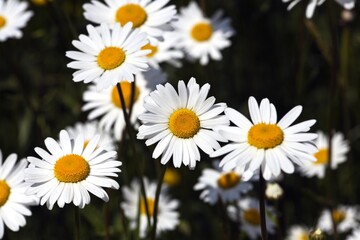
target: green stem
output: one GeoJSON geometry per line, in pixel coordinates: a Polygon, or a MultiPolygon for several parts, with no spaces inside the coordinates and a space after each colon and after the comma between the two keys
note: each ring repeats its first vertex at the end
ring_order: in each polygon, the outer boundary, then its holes
{"type": "Polygon", "coordinates": [[[166,166],[164,166],[160,175],[156,190],[155,198],[154,203],[153,220],[152,237],[151,239],[154,240],[156,239],[156,233],[157,223],[158,207],[159,199],[162,185],[164,177],[166,170],[166,166]]]}
{"type": "Polygon", "coordinates": [[[78,206],[74,206],[74,218],[75,224],[74,235],[74,239],[76,240],[80,240],[80,219],[79,208],[78,206]]]}
{"type": "Polygon", "coordinates": [[[267,234],[266,219],[266,215],[265,196],[265,180],[263,177],[261,168],[260,167],[259,178],[259,195],[260,199],[259,203],[261,222],[261,230],[262,240],[267,240],[267,234]]]}

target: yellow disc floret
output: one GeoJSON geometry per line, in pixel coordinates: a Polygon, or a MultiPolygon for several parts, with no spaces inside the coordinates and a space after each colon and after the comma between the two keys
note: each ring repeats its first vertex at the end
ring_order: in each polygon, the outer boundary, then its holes
{"type": "Polygon", "coordinates": [[[250,224],[255,226],[259,226],[261,222],[260,214],[258,210],[254,208],[251,208],[244,211],[243,216],[246,222],[250,224]]]}
{"type": "Polygon", "coordinates": [[[167,168],[164,177],[163,182],[170,186],[175,186],[179,184],[181,180],[181,176],[179,172],[176,170],[171,168],[167,168]]]}
{"type": "MultiPolygon", "coordinates": [[[[154,213],[154,211],[155,201],[152,199],[151,198],[147,198],[147,203],[150,217],[152,217],[154,213]]],[[[140,214],[145,214],[146,216],[146,211],[145,202],[143,198],[142,198],[140,202],[140,214]]]]}
{"type": "Polygon", "coordinates": [[[54,174],[57,179],[61,182],[70,183],[76,183],[86,179],[90,172],[90,168],[88,163],[82,156],[75,154],[68,154],[58,159],[55,164],[54,170],[54,174]]]}
{"type": "Polygon", "coordinates": [[[121,48],[117,47],[106,47],[101,51],[97,57],[97,62],[100,67],[105,70],[111,70],[116,68],[119,66],[125,61],[125,57],[126,57],[125,53],[121,48]]]}
{"type": "Polygon", "coordinates": [[[176,136],[184,139],[191,138],[195,135],[197,134],[200,129],[200,121],[197,115],[191,110],[184,108],[182,108],[177,110],[172,113],[169,119],[169,123],[168,123],[170,131],[176,136]]]}
{"type": "Polygon", "coordinates": [[[332,213],[332,217],[336,224],[338,224],[342,222],[345,218],[346,217],[346,213],[344,211],[338,210],[333,210],[332,213]]]}
{"type": "Polygon", "coordinates": [[[233,172],[231,172],[221,175],[217,182],[220,187],[224,189],[230,189],[236,186],[240,181],[240,177],[237,173],[233,172]]]}
{"type": "Polygon", "coordinates": [[[2,207],[7,201],[10,195],[10,188],[6,181],[2,180],[0,180],[0,207],[2,207]]]}
{"type": "Polygon", "coordinates": [[[248,133],[248,140],[249,144],[257,148],[262,149],[266,149],[273,148],[279,145],[283,142],[284,136],[283,132],[280,127],[279,127],[275,124],[269,124],[261,123],[255,125],[251,127],[248,133]]]}
{"type": "Polygon", "coordinates": [[[329,159],[329,153],[328,149],[322,148],[324,149],[319,149],[319,151],[314,154],[314,155],[316,159],[315,165],[316,164],[323,165],[328,163],[329,159]]]}
{"type": "Polygon", "coordinates": [[[5,26],[6,23],[6,19],[2,16],[0,14],[0,29],[5,26]]]}
{"type": "Polygon", "coordinates": [[[154,56],[158,50],[158,47],[150,44],[147,44],[145,45],[140,49],[145,50],[151,50],[151,52],[146,55],[146,56],[150,58],[154,56]]]}
{"type": "MultiPolygon", "coordinates": [[[[124,99],[126,108],[130,108],[131,102],[131,83],[124,81],[120,83],[120,86],[124,96],[124,99]]],[[[122,107],[118,91],[116,85],[112,90],[111,99],[114,105],[119,108],[123,108],[122,107]]],[[[140,92],[139,88],[135,86],[134,93],[133,102],[135,103],[139,97],[140,92]]]]}
{"type": "Polygon", "coordinates": [[[212,36],[213,30],[212,26],[208,23],[202,22],[203,23],[199,23],[193,26],[191,30],[191,35],[193,39],[199,42],[207,41],[212,36]]]}
{"type": "Polygon", "coordinates": [[[123,27],[127,22],[132,22],[133,24],[133,28],[137,28],[144,24],[145,23],[147,19],[147,15],[144,9],[144,8],[137,4],[130,3],[122,6],[117,10],[116,15],[116,22],[119,22],[123,27]]]}
{"type": "Polygon", "coordinates": [[[299,238],[299,240],[309,240],[309,234],[303,233],[302,233],[299,238]]]}

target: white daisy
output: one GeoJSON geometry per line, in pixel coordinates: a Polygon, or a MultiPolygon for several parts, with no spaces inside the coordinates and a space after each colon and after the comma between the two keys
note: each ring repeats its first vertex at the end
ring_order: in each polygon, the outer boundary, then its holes
{"type": "Polygon", "coordinates": [[[178,50],[173,47],[177,44],[177,39],[173,37],[172,33],[166,32],[164,34],[164,40],[162,41],[154,41],[146,45],[141,49],[147,49],[152,51],[147,55],[147,56],[149,63],[150,66],[154,68],[159,68],[159,64],[163,62],[166,62],[171,64],[175,66],[176,67],[181,67],[181,63],[179,60],[183,58],[184,55],[182,51],[178,50]]]}
{"type": "MultiPolygon", "coordinates": [[[[232,220],[236,221],[240,220],[240,230],[246,233],[250,239],[256,239],[261,236],[261,218],[259,208],[259,204],[258,200],[251,198],[243,198],[237,202],[238,209],[234,206],[229,206],[227,209],[229,216],[232,220]]],[[[273,220],[274,218],[274,212],[272,208],[268,206],[266,210],[267,210],[266,215],[267,233],[274,233],[275,229],[275,224],[273,220]]]]}
{"type": "Polygon", "coordinates": [[[84,149],[93,137],[94,138],[96,135],[100,135],[100,137],[98,145],[103,147],[103,149],[108,151],[113,150],[115,150],[115,145],[114,140],[110,134],[109,132],[104,131],[99,127],[99,123],[96,121],[91,121],[93,122],[81,123],[76,123],[75,126],[66,128],[67,132],[68,132],[71,139],[75,139],[81,133],[84,137],[84,149]]]}
{"type": "Polygon", "coordinates": [[[21,28],[25,27],[27,23],[33,14],[31,11],[26,11],[28,7],[28,3],[24,1],[22,2],[15,0],[0,0],[0,42],[7,40],[9,38],[21,38],[22,36],[21,28]]]}
{"type": "Polygon", "coordinates": [[[28,184],[24,182],[24,176],[23,171],[27,165],[27,161],[23,159],[16,163],[17,159],[17,154],[11,154],[3,161],[2,151],[0,149],[0,238],[1,240],[4,234],[4,223],[11,231],[18,231],[20,227],[24,227],[26,225],[26,221],[25,216],[31,216],[31,212],[29,206],[38,204],[38,198],[33,195],[29,195],[25,194],[28,184]]]}
{"type": "Polygon", "coordinates": [[[141,50],[142,47],[148,43],[147,37],[145,33],[140,33],[138,29],[132,30],[132,24],[128,23],[123,27],[116,23],[111,30],[105,23],[101,25],[98,31],[91,25],[87,25],[88,36],[80,34],[79,40],[75,40],[71,43],[81,51],[67,51],[66,56],[74,60],[67,65],[69,68],[78,69],[73,75],[73,82],[85,81],[83,83],[96,82],[98,90],[105,89],[111,86],[115,86],[117,83],[125,80],[131,82],[135,80],[133,75],[148,69],[146,55],[151,51],[147,50],[141,50]]]}
{"type": "MultiPolygon", "coordinates": [[[[130,221],[130,228],[135,230],[138,216],[138,211],[140,211],[140,237],[144,238],[148,225],[146,213],[145,202],[143,198],[139,199],[140,193],[140,186],[139,182],[135,180],[136,181],[132,181],[130,188],[126,186],[122,187],[122,191],[124,199],[124,202],[120,204],[124,211],[126,216],[130,221]]],[[[172,200],[168,195],[166,186],[163,186],[160,193],[158,205],[157,222],[157,226],[156,233],[158,236],[161,232],[175,229],[175,228],[179,223],[179,214],[176,210],[179,205],[179,200],[172,200]]],[[[147,198],[147,202],[151,219],[151,224],[153,221],[155,199],[155,196],[157,184],[156,182],[148,182],[146,178],[144,180],[145,189],[147,198]]]]}
{"type": "Polygon", "coordinates": [[[206,65],[209,61],[209,57],[214,60],[222,60],[221,50],[231,45],[229,38],[234,35],[234,31],[230,25],[230,19],[226,18],[222,18],[223,12],[221,11],[216,12],[211,19],[205,17],[196,2],[192,2],[186,7],[181,9],[181,11],[178,20],[172,23],[175,31],[170,34],[173,34],[175,38],[179,40],[176,45],[179,48],[184,49],[184,50],[190,59],[199,59],[202,65],[206,65]]]}
{"type": "Polygon", "coordinates": [[[224,171],[215,166],[215,169],[211,168],[207,168],[202,171],[202,175],[199,177],[198,182],[194,187],[194,190],[202,190],[200,198],[206,202],[212,205],[216,204],[220,198],[222,203],[224,204],[238,200],[241,196],[249,191],[253,188],[252,184],[248,182],[244,182],[242,175],[243,171],[239,168],[232,171],[224,171]]]}
{"type": "Polygon", "coordinates": [[[228,125],[229,122],[226,116],[220,115],[226,107],[225,103],[214,104],[216,98],[207,96],[211,85],[206,84],[200,88],[195,79],[191,78],[187,86],[182,80],[178,82],[178,92],[168,83],[164,85],[157,85],[157,90],[152,92],[145,98],[144,105],[147,112],[138,116],[144,125],[139,126],[139,131],[137,135],[137,139],[147,139],[146,144],[148,146],[157,143],[152,156],[155,159],[162,155],[161,160],[161,164],[166,164],[173,155],[173,163],[175,167],[180,167],[182,163],[191,168],[195,167],[196,161],[200,161],[200,154],[198,147],[208,154],[212,153],[216,149],[220,148],[218,141],[227,141],[221,135],[213,131],[214,126],[228,125]]]}
{"type": "Polygon", "coordinates": [[[105,23],[111,25],[115,23],[120,23],[123,27],[126,23],[131,22],[134,28],[139,28],[142,32],[146,32],[151,38],[161,38],[163,34],[163,26],[167,24],[174,19],[176,12],[175,5],[165,6],[170,0],[153,0],[155,1],[147,0],[105,0],[105,4],[99,1],[93,0],[89,3],[83,5],[84,11],[85,9],[84,16],[89,21],[99,24],[105,23]]]}
{"type": "Polygon", "coordinates": [[[76,137],[74,141],[71,140],[67,131],[63,130],[60,133],[60,139],[59,143],[52,138],[45,138],[45,144],[49,152],[39,147],[35,148],[35,151],[41,158],[31,157],[27,158],[30,163],[29,167],[25,170],[25,181],[31,184],[27,193],[34,194],[40,198],[40,204],[42,205],[46,202],[50,210],[56,202],[61,209],[66,204],[73,202],[75,206],[82,208],[90,202],[90,197],[89,192],[105,201],[109,200],[108,195],[102,187],[118,189],[120,184],[108,177],[118,177],[116,173],[120,171],[118,167],[121,166],[121,162],[113,159],[117,156],[115,151],[104,151],[103,147],[98,145],[100,137],[99,135],[95,136],[85,147],[84,136],[81,134],[76,137]]]}
{"type": "Polygon", "coordinates": [[[360,228],[356,229],[355,229],[350,236],[347,237],[346,240],[359,240],[360,238],[360,228]]]}
{"type": "Polygon", "coordinates": [[[302,110],[302,106],[296,106],[285,115],[281,120],[277,122],[277,114],[274,105],[266,98],[262,100],[259,106],[254,97],[250,97],[248,103],[252,123],[239,112],[231,108],[225,109],[225,115],[237,126],[218,127],[217,131],[232,142],[215,151],[211,156],[216,157],[227,154],[219,164],[226,170],[230,170],[238,166],[245,166],[245,175],[251,177],[254,171],[261,168],[264,177],[267,181],[273,176],[277,177],[282,171],[289,174],[294,172],[294,163],[301,165],[308,161],[314,161],[317,159],[312,155],[318,150],[310,141],[316,138],[317,134],[307,132],[316,121],[312,120],[305,121],[292,126],[290,126],[298,117],[302,110]]]}
{"type": "MultiPolygon", "coordinates": [[[[81,110],[86,111],[91,110],[88,116],[89,121],[97,118],[101,118],[99,124],[101,128],[108,132],[114,128],[113,131],[116,139],[120,140],[124,129],[126,125],[118,91],[116,86],[102,91],[98,92],[95,85],[90,85],[87,91],[84,91],[83,98],[86,103],[81,110]]],[[[135,87],[132,111],[130,122],[135,123],[139,114],[143,113],[145,110],[143,106],[143,99],[154,89],[156,84],[166,81],[166,75],[160,71],[152,69],[153,70],[136,75],[135,87]]],[[[120,85],[123,92],[126,108],[129,109],[131,102],[131,94],[132,88],[130,83],[126,81],[122,81],[120,85]]]]}
{"type": "MultiPolygon", "coordinates": [[[[315,11],[316,6],[319,6],[325,2],[325,0],[310,0],[307,6],[306,11],[306,17],[311,19],[315,11]]],[[[353,9],[355,5],[355,0],[334,0],[338,3],[343,7],[348,10],[353,9]]],[[[291,2],[288,7],[288,10],[291,10],[295,5],[301,1],[302,0],[282,0],[283,2],[287,2],[286,3],[291,1],[291,2]]]]}
{"type": "Polygon", "coordinates": [[[289,240],[309,240],[309,236],[310,230],[307,228],[302,226],[296,225],[294,226],[292,226],[289,230],[286,238],[284,239],[289,240]]]}
{"type": "Polygon", "coordinates": [[[283,196],[283,190],[279,184],[275,183],[267,183],[266,190],[265,189],[265,194],[268,199],[276,200],[283,196]]]}
{"type": "Polygon", "coordinates": [[[357,219],[359,212],[358,207],[348,206],[339,206],[331,212],[327,209],[322,212],[320,217],[318,221],[318,227],[325,232],[329,233],[333,233],[333,228],[332,217],[335,222],[337,226],[337,232],[339,233],[343,233],[359,226],[357,219]]]}
{"type": "MultiPolygon", "coordinates": [[[[307,162],[302,166],[300,166],[300,170],[302,174],[308,177],[316,176],[319,178],[324,178],[326,169],[328,165],[329,159],[329,139],[327,135],[320,131],[317,131],[318,137],[315,142],[316,147],[317,145],[318,151],[314,155],[316,158],[316,162],[307,162]]],[[[331,143],[332,146],[331,151],[331,169],[337,169],[338,164],[342,163],[346,161],[346,155],[349,150],[349,144],[344,138],[343,133],[336,133],[332,136],[331,143]]]]}

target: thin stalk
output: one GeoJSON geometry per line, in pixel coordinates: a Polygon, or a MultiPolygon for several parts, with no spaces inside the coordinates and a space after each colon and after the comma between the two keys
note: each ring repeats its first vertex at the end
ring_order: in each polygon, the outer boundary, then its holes
{"type": "Polygon", "coordinates": [[[231,237],[231,234],[229,230],[230,223],[229,222],[226,213],[226,207],[220,196],[218,196],[218,205],[219,213],[221,216],[222,223],[222,227],[224,235],[223,239],[235,239],[231,237]]]}
{"type": "MultiPolygon", "coordinates": [[[[134,137],[132,131],[131,125],[128,113],[127,112],[125,107],[122,107],[124,117],[126,124],[126,130],[130,139],[133,152],[135,160],[136,159],[140,159],[136,156],[137,154],[136,147],[134,137]]],[[[144,184],[142,171],[140,168],[140,164],[135,164],[136,166],[136,170],[139,177],[140,183],[141,192],[145,200],[146,198],[147,200],[145,186],[144,184]]],[[[117,89],[119,94],[121,106],[126,106],[124,96],[121,88],[120,83],[117,83],[117,89]]],[[[149,228],[151,224],[151,223],[149,211],[149,207],[147,201],[145,201],[145,207],[147,218],[149,228]]]]}
{"type": "Polygon", "coordinates": [[[158,206],[161,189],[164,177],[166,170],[166,166],[164,166],[160,175],[159,178],[157,185],[155,196],[154,204],[153,219],[152,237],[151,239],[154,240],[156,239],[157,218],[158,212],[158,206]]]}
{"type": "Polygon", "coordinates": [[[265,180],[263,177],[261,168],[260,167],[259,180],[259,195],[260,199],[259,203],[261,222],[261,230],[262,240],[267,240],[267,234],[266,219],[266,215],[265,196],[265,180]]]}
{"type": "MultiPolygon", "coordinates": [[[[128,224],[126,220],[126,218],[123,210],[122,207],[119,208],[121,219],[122,224],[124,233],[126,237],[126,239],[130,239],[129,233],[128,224]]],[[[118,207],[120,204],[119,202],[118,207]]]]}
{"type": "Polygon", "coordinates": [[[130,100],[129,115],[129,119],[131,119],[131,116],[134,103],[135,99],[136,82],[136,76],[134,76],[134,80],[135,81],[131,82],[131,96],[130,100]]]}
{"type": "Polygon", "coordinates": [[[75,206],[74,207],[74,218],[75,224],[74,235],[74,239],[76,240],[80,240],[80,220],[79,207],[75,206]]]}
{"type": "MultiPolygon", "coordinates": [[[[104,238],[105,240],[109,240],[110,235],[109,232],[109,205],[106,203],[104,203],[104,214],[105,230],[105,234],[104,238]]],[[[108,190],[105,191],[109,194],[108,190]]]]}

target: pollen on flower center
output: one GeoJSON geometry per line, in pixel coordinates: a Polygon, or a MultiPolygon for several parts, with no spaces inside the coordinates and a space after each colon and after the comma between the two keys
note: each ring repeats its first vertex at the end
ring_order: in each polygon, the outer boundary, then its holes
{"type": "Polygon", "coordinates": [[[314,155],[316,159],[315,165],[316,164],[323,165],[328,163],[329,159],[329,153],[328,149],[324,149],[326,148],[322,149],[318,149],[320,150],[314,154],[314,155]]]}
{"type": "MultiPolygon", "coordinates": [[[[152,217],[154,213],[154,211],[155,201],[153,199],[149,198],[147,198],[147,203],[150,217],[152,217]]],[[[146,216],[146,211],[145,202],[143,198],[141,198],[140,205],[140,214],[145,214],[146,216]]]]}
{"type": "MultiPolygon", "coordinates": [[[[124,81],[119,83],[124,96],[125,106],[126,108],[130,108],[131,102],[131,83],[127,82],[128,81],[124,81]]],[[[121,108],[123,108],[122,107],[118,91],[116,86],[112,88],[111,100],[116,107],[121,108]]],[[[139,97],[140,93],[139,87],[135,86],[134,93],[133,102],[135,103],[139,97]]]]}
{"type": "Polygon", "coordinates": [[[158,51],[158,47],[150,44],[147,44],[145,45],[140,49],[145,50],[151,50],[151,52],[146,55],[146,56],[150,58],[154,56],[157,52],[158,51]]]}
{"type": "Polygon", "coordinates": [[[230,189],[236,186],[240,181],[240,176],[234,172],[231,172],[221,175],[217,182],[220,187],[224,189],[230,189]]]}
{"type": "Polygon", "coordinates": [[[88,163],[82,156],[75,154],[68,154],[58,159],[55,164],[54,171],[55,176],[60,182],[71,183],[76,183],[86,179],[90,172],[90,168],[88,163]]]}
{"type": "Polygon", "coordinates": [[[2,207],[7,201],[9,197],[10,193],[10,188],[6,181],[2,180],[0,180],[0,207],[2,207]]]}
{"type": "Polygon", "coordinates": [[[208,40],[212,35],[213,31],[212,27],[209,23],[201,22],[203,23],[199,23],[193,26],[191,30],[191,35],[194,40],[201,42],[208,40]]]}
{"type": "Polygon", "coordinates": [[[176,136],[183,139],[190,138],[197,134],[200,129],[200,121],[197,115],[191,110],[184,108],[182,108],[177,110],[172,113],[169,119],[169,123],[168,123],[170,131],[176,136]]]}
{"type": "Polygon", "coordinates": [[[261,222],[261,220],[260,215],[258,210],[253,208],[252,208],[245,210],[243,214],[244,219],[250,224],[255,226],[259,226],[261,222]]]}
{"type": "Polygon", "coordinates": [[[6,19],[2,16],[0,16],[0,29],[5,26],[6,22],[6,19]]]}
{"type": "Polygon", "coordinates": [[[284,136],[283,131],[275,124],[270,124],[260,123],[251,127],[248,133],[248,140],[249,144],[256,147],[257,148],[262,149],[266,149],[273,148],[279,145],[283,142],[284,136]]]}
{"type": "Polygon", "coordinates": [[[129,22],[133,22],[133,28],[137,28],[144,24],[147,19],[147,15],[144,9],[144,8],[137,4],[135,4],[129,3],[122,6],[117,10],[116,15],[116,21],[120,23],[122,26],[129,22]]]}
{"type": "Polygon", "coordinates": [[[117,47],[106,47],[101,51],[97,57],[97,62],[100,67],[105,70],[111,70],[119,66],[125,61],[125,57],[126,57],[125,53],[121,48],[117,47]]]}
{"type": "Polygon", "coordinates": [[[344,220],[346,216],[345,212],[340,210],[333,210],[332,213],[332,217],[335,222],[336,223],[338,224],[344,220]]]}

